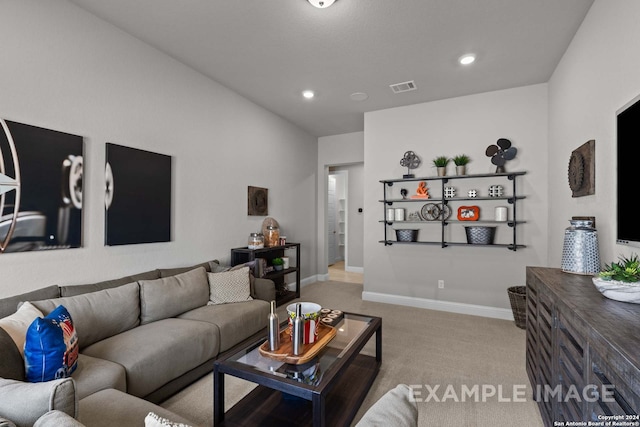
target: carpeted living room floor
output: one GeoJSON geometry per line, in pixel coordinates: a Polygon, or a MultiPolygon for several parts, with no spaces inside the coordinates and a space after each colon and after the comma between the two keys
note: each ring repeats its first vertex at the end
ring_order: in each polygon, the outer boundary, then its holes
{"type": "MultiPolygon", "coordinates": [[[[364,301],[361,297],[363,284],[332,281],[314,283],[302,288],[300,301],[316,302],[323,307],[382,317],[382,365],[373,385],[354,420],[354,425],[369,407],[386,392],[401,382],[410,385],[418,394],[419,426],[543,426],[535,401],[530,398],[531,390],[525,369],[525,332],[510,321],[364,301]]],[[[213,426],[213,376],[209,374],[160,405],[202,426],[213,426]]],[[[253,388],[253,384],[227,376],[225,380],[225,406],[230,407],[253,388]]],[[[364,353],[375,355],[374,339],[366,345],[364,353]]],[[[279,308],[279,318],[285,319],[285,306],[279,308]]]]}

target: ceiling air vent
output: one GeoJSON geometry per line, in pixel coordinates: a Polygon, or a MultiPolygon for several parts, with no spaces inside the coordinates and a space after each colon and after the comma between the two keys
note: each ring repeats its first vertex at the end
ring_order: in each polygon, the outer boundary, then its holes
{"type": "Polygon", "coordinates": [[[394,93],[399,93],[417,90],[417,87],[414,81],[406,81],[408,82],[404,82],[390,85],[390,87],[394,93]]]}

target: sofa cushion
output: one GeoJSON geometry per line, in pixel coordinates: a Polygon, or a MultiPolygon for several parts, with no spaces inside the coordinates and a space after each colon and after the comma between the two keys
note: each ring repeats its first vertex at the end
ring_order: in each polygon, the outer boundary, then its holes
{"type": "Polygon", "coordinates": [[[395,426],[400,427],[416,427],[418,424],[418,411],[416,401],[410,387],[404,384],[401,384],[390,390],[371,406],[356,425],[356,427],[395,426]]]}
{"type": "Polygon", "coordinates": [[[5,417],[19,426],[32,426],[40,416],[51,410],[59,410],[73,417],[77,416],[78,403],[75,391],[75,383],[71,378],[67,378],[45,382],[35,383],[30,383],[0,378],[0,413],[5,417]]]}
{"type": "Polygon", "coordinates": [[[16,312],[20,303],[25,301],[46,299],[59,297],[60,295],[59,287],[56,285],[52,285],[47,287],[33,291],[10,297],[0,299],[0,318],[8,316],[16,312]]]}
{"type": "Polygon", "coordinates": [[[81,400],[78,420],[88,427],[96,427],[137,426],[143,427],[145,418],[149,412],[153,412],[161,416],[180,423],[190,424],[190,421],[183,418],[166,409],[147,401],[116,390],[109,389],[101,391],[81,400]]]}
{"type": "Polygon", "coordinates": [[[264,328],[266,328],[268,315],[270,310],[270,304],[260,299],[232,304],[209,305],[198,308],[185,313],[179,316],[179,318],[211,323],[217,325],[220,331],[220,352],[225,351],[245,339],[264,328]]]}
{"type": "Polygon", "coordinates": [[[252,299],[251,294],[251,287],[249,269],[247,266],[240,269],[217,273],[208,273],[209,291],[209,304],[221,304],[247,301],[252,299]]]}
{"type": "Polygon", "coordinates": [[[140,397],[145,396],[172,380],[216,356],[219,351],[219,330],[217,326],[206,323],[174,318],[169,318],[143,325],[98,342],[84,349],[83,354],[121,364],[126,369],[127,393],[140,397]]]}
{"type": "Polygon", "coordinates": [[[119,287],[73,296],[40,301],[32,301],[32,304],[46,314],[50,312],[58,306],[63,305],[67,308],[75,324],[81,349],[101,340],[133,328],[139,325],[140,308],[139,297],[139,288],[137,283],[130,283],[119,287]]]}
{"type": "Polygon", "coordinates": [[[55,410],[54,411],[50,411],[41,416],[36,422],[33,427],[85,427],[84,425],[74,418],[61,411],[55,410]]]}
{"type": "MultiPolygon", "coordinates": [[[[139,281],[140,280],[151,280],[160,278],[158,269],[119,278],[100,282],[94,284],[68,285],[60,286],[60,296],[65,297],[79,295],[92,292],[119,287],[123,285],[139,281]]],[[[44,298],[36,298],[39,299],[46,299],[44,298]]]]}
{"type": "Polygon", "coordinates": [[[85,354],[80,354],[78,360],[78,365],[72,376],[75,382],[77,398],[82,399],[98,391],[111,388],[126,392],[126,373],[124,367],[117,363],[110,361],[89,356],[85,354]]]}
{"type": "Polygon", "coordinates": [[[155,321],[176,316],[187,311],[207,304],[209,297],[209,288],[206,271],[202,266],[197,269],[173,276],[154,280],[142,280],[138,282],[140,286],[140,305],[141,309],[140,316],[141,324],[146,324],[155,321]]]}
{"type": "Polygon", "coordinates": [[[42,317],[45,315],[39,309],[30,303],[24,302],[16,312],[4,318],[0,319],[0,328],[7,332],[7,333],[13,340],[21,355],[23,355],[24,345],[27,331],[32,322],[38,317],[42,317]]]}
{"type": "Polygon", "coordinates": [[[159,275],[160,278],[164,278],[180,274],[202,267],[208,272],[211,272],[211,266],[210,262],[204,262],[191,266],[187,267],[169,268],[164,268],[158,269],[159,275]]]}
{"type": "Polygon", "coordinates": [[[44,382],[60,378],[69,377],[77,367],[77,360],[79,352],[78,340],[70,314],[64,306],[60,305],[43,318],[36,318],[28,328],[25,342],[24,353],[26,375],[26,380],[32,382],[44,382]]]}
{"type": "Polygon", "coordinates": [[[24,379],[24,366],[23,357],[12,338],[4,329],[0,328],[0,350],[3,354],[0,358],[0,378],[11,379],[23,381],[24,379]]]}

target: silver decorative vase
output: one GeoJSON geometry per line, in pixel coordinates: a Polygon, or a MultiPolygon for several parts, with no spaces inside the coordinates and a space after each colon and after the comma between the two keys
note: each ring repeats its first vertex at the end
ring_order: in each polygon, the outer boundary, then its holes
{"type": "Polygon", "coordinates": [[[600,270],[600,263],[597,232],[593,226],[593,221],[587,220],[570,220],[571,226],[565,229],[561,268],[563,272],[578,274],[591,275],[597,274],[600,270]]]}

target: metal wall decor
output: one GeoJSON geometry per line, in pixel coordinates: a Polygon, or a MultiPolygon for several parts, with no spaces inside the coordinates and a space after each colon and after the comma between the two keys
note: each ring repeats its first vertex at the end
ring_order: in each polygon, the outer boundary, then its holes
{"type": "Polygon", "coordinates": [[[515,158],[517,153],[517,149],[511,145],[511,141],[504,138],[500,138],[495,145],[491,145],[487,147],[485,154],[489,157],[491,157],[491,163],[497,166],[495,173],[504,173],[505,171],[504,164],[505,166],[506,161],[515,158]]]}
{"type": "Polygon", "coordinates": [[[248,215],[253,216],[268,216],[268,189],[259,187],[248,186],[248,215]]]}
{"type": "Polygon", "coordinates": [[[404,157],[400,161],[400,165],[407,168],[407,174],[403,175],[403,179],[413,178],[416,176],[410,172],[411,170],[416,168],[420,165],[421,161],[419,157],[412,151],[408,151],[404,153],[404,157]]]}
{"type": "Polygon", "coordinates": [[[595,140],[590,140],[585,143],[572,152],[569,160],[568,169],[568,178],[569,186],[572,192],[572,197],[578,197],[595,194],[595,140]]]}

